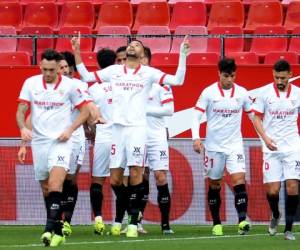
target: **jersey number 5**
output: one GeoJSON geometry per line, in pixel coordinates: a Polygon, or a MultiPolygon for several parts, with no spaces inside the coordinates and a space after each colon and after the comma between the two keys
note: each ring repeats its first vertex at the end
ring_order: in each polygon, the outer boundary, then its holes
{"type": "Polygon", "coordinates": [[[111,155],[115,155],[116,151],[116,147],[115,146],[117,145],[113,144],[112,143],[111,150],[111,155]]]}

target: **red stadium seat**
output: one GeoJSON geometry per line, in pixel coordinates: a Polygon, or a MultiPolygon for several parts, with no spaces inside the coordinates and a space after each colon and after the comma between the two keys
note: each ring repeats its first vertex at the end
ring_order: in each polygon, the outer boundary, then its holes
{"type": "MultiPolygon", "coordinates": [[[[293,52],[300,53],[300,38],[292,37],[290,41],[289,47],[288,51],[291,52],[293,52]]],[[[299,36],[300,32],[300,26],[294,29],[292,34],[298,34],[299,36]]]]}
{"type": "MultiPolygon", "coordinates": [[[[86,2],[93,3],[93,0],[57,0],[57,3],[60,4],[64,4],[68,2],[86,2]]],[[[100,2],[102,3],[103,1],[103,0],[100,2]]]]}
{"type": "MultiPolygon", "coordinates": [[[[17,39],[15,38],[1,38],[0,47],[0,52],[14,52],[16,51],[17,43],[17,39]]],[[[14,27],[4,26],[5,27],[0,27],[0,35],[16,35],[17,33],[15,28],[14,27]]]]}
{"type": "MultiPolygon", "coordinates": [[[[82,34],[91,34],[91,29],[88,27],[63,27],[59,30],[59,34],[64,34],[77,35],[79,31],[82,34]]],[[[71,38],[58,38],[56,44],[56,50],[59,51],[72,51],[71,42],[70,43],[71,38]]],[[[92,38],[81,38],[81,40],[80,47],[81,51],[92,51],[92,38]]]]}
{"type": "MultiPolygon", "coordinates": [[[[170,51],[171,43],[171,38],[169,37],[156,37],[150,38],[142,37],[138,38],[139,40],[143,42],[144,45],[150,48],[152,53],[159,53],[168,52],[170,51]]],[[[137,34],[140,35],[170,35],[170,31],[168,27],[166,26],[140,26],[140,27],[137,34]]]]}
{"type": "MultiPolygon", "coordinates": [[[[260,56],[264,56],[266,54],[270,52],[283,52],[287,50],[287,38],[277,38],[271,37],[273,38],[253,38],[251,46],[250,51],[256,53],[260,56]]],[[[258,27],[254,32],[254,34],[286,34],[287,32],[284,27],[280,26],[282,27],[258,27]]]]}
{"type": "Polygon", "coordinates": [[[199,2],[203,3],[205,1],[201,0],[169,0],[168,3],[171,4],[175,4],[179,2],[189,2],[192,3],[190,2],[196,3],[194,2],[199,2]]]}
{"type": "Polygon", "coordinates": [[[98,21],[95,30],[98,30],[100,26],[128,26],[130,29],[133,23],[133,16],[132,7],[130,3],[128,2],[106,2],[101,5],[101,6],[98,17],[98,21]]]}
{"type": "Polygon", "coordinates": [[[84,26],[92,28],[94,24],[95,20],[95,15],[94,6],[89,2],[66,2],[62,7],[61,15],[60,20],[59,27],[65,27],[69,26],[74,27],[80,26],[82,27],[84,26]]]}
{"type": "MultiPolygon", "coordinates": [[[[229,38],[225,39],[225,51],[230,52],[239,52],[243,51],[244,45],[244,40],[241,36],[240,38],[229,38]]],[[[238,27],[215,27],[211,30],[210,34],[238,34],[242,35],[244,33],[243,32],[242,28],[238,27]]],[[[220,53],[221,45],[220,39],[218,38],[212,38],[208,39],[208,46],[207,51],[220,53]]]]}
{"type": "Polygon", "coordinates": [[[232,1],[234,2],[216,2],[212,4],[207,27],[210,29],[215,27],[226,26],[237,26],[242,28],[244,25],[244,7],[242,3],[237,1],[232,1]]]}
{"type": "Polygon", "coordinates": [[[286,29],[290,31],[294,29],[295,28],[300,26],[300,1],[292,1],[287,7],[286,17],[284,27],[285,25],[286,29]]]}
{"type": "Polygon", "coordinates": [[[139,29],[140,26],[169,26],[170,19],[169,8],[168,4],[165,2],[144,2],[140,4],[139,3],[137,10],[134,26],[132,30],[135,32],[139,29]]]}
{"type": "MultiPolygon", "coordinates": [[[[178,26],[175,30],[174,34],[177,35],[206,35],[207,31],[206,27],[200,26],[178,26]]],[[[197,53],[206,52],[207,50],[207,38],[195,37],[189,37],[189,41],[191,46],[190,53],[197,53]]],[[[183,37],[174,37],[173,40],[171,50],[172,53],[179,53],[180,45],[183,41],[183,37]]]]}
{"type": "MultiPolygon", "coordinates": [[[[22,35],[26,34],[31,35],[51,35],[53,34],[53,30],[49,27],[25,27],[21,30],[20,34],[22,35]]],[[[32,50],[32,39],[19,39],[18,47],[17,50],[20,51],[26,52],[30,55],[32,55],[33,51],[32,50]]],[[[52,38],[46,38],[44,39],[38,39],[37,42],[37,52],[40,52],[48,48],[54,48],[54,39],[52,38]]]]}
{"type": "MultiPolygon", "coordinates": [[[[98,37],[95,44],[94,51],[95,52],[102,48],[109,48],[113,50],[115,50],[120,47],[122,46],[126,46],[128,43],[128,38],[126,37],[98,37]]],[[[97,34],[102,35],[107,35],[111,34],[120,35],[131,35],[130,29],[126,26],[103,26],[98,29],[97,34]]]]}
{"type": "Polygon", "coordinates": [[[82,52],[81,54],[81,58],[83,62],[86,66],[98,66],[97,60],[97,56],[95,52],[82,52]]]}
{"type": "Polygon", "coordinates": [[[218,62],[220,58],[218,54],[216,53],[211,53],[207,52],[209,53],[191,53],[187,58],[187,64],[190,65],[217,65],[218,62]]]}
{"type": "MultiPolygon", "coordinates": [[[[20,3],[24,5],[30,4],[33,3],[54,3],[57,1],[55,0],[42,0],[44,1],[40,0],[20,0],[20,3]]],[[[6,1],[8,0],[4,0],[6,1]]]]}
{"type": "Polygon", "coordinates": [[[178,65],[179,58],[179,54],[177,53],[156,53],[152,55],[151,64],[152,66],[163,65],[178,65]]]}
{"type": "Polygon", "coordinates": [[[253,52],[231,52],[233,53],[229,53],[225,56],[232,58],[234,58],[237,65],[245,65],[258,64],[259,62],[259,58],[257,54],[253,52]]]}
{"type": "Polygon", "coordinates": [[[25,52],[0,52],[0,66],[24,66],[31,65],[30,58],[29,54],[28,54],[25,52]]]}
{"type": "Polygon", "coordinates": [[[52,28],[56,28],[58,23],[58,10],[57,6],[53,3],[49,2],[50,3],[45,2],[47,3],[34,3],[28,4],[25,8],[24,18],[23,22],[23,26],[47,26],[52,28]]]}
{"type": "Polygon", "coordinates": [[[16,28],[18,30],[21,24],[22,20],[22,9],[20,4],[16,2],[0,2],[0,26],[12,26],[16,28]]]}
{"type": "Polygon", "coordinates": [[[250,5],[247,22],[245,28],[246,30],[251,31],[255,30],[256,27],[267,26],[281,26],[283,22],[283,15],[282,6],[280,2],[272,1],[268,2],[255,2],[250,5]]]}
{"type": "Polygon", "coordinates": [[[292,52],[271,52],[267,54],[266,53],[264,64],[273,64],[280,59],[284,59],[288,61],[291,64],[298,64],[298,55],[296,53],[292,52]]]}
{"type": "Polygon", "coordinates": [[[200,2],[176,2],[173,8],[173,12],[170,23],[170,31],[174,31],[177,26],[194,26],[192,25],[201,26],[205,26],[206,24],[206,6],[204,3],[200,2]]]}
{"type": "Polygon", "coordinates": [[[203,1],[206,5],[210,5],[216,2],[227,2],[232,0],[203,0],[203,1]]]}
{"type": "Polygon", "coordinates": [[[143,3],[144,2],[154,3],[157,2],[167,2],[167,0],[131,0],[131,4],[135,4],[134,5],[143,3]]]}

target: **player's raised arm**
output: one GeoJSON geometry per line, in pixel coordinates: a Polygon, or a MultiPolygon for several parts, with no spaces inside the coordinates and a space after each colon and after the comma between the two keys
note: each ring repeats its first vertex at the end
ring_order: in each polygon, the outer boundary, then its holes
{"type": "Polygon", "coordinates": [[[156,79],[160,84],[164,84],[176,86],[180,86],[183,85],[185,77],[186,69],[186,60],[190,47],[188,39],[188,35],[187,37],[186,35],[180,47],[179,62],[175,75],[171,75],[167,74],[163,75],[160,79],[156,79]]]}

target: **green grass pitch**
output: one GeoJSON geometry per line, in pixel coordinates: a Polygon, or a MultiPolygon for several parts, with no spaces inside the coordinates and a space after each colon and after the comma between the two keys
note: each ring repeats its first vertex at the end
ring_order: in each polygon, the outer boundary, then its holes
{"type": "MultiPolygon", "coordinates": [[[[268,236],[266,232],[268,226],[256,225],[252,226],[251,230],[248,235],[242,236],[237,235],[237,226],[224,226],[224,236],[220,237],[215,237],[211,236],[211,226],[175,225],[172,227],[176,234],[170,236],[162,236],[158,225],[144,225],[148,231],[148,235],[142,235],[135,239],[129,239],[124,236],[117,237],[109,236],[100,236],[93,234],[93,226],[73,226],[73,234],[68,238],[66,243],[58,248],[65,249],[88,250],[96,249],[111,250],[191,250],[249,250],[295,250],[300,249],[300,235],[296,233],[297,241],[285,241],[282,232],[275,236],[268,236]]],[[[43,226],[0,226],[0,249],[45,249],[40,243],[39,238],[43,230],[43,226]]],[[[299,225],[295,225],[295,230],[299,229],[299,225]]],[[[283,231],[282,225],[279,232],[283,231]]]]}

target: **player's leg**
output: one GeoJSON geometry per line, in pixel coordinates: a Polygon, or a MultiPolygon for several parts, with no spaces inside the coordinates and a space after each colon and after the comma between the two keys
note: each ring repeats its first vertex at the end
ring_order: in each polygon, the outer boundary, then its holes
{"type": "Polygon", "coordinates": [[[102,235],[105,230],[105,225],[103,221],[102,214],[103,192],[103,185],[105,180],[109,175],[109,165],[110,157],[111,143],[96,143],[94,146],[94,157],[93,161],[92,180],[90,188],[90,199],[93,212],[95,218],[94,233],[102,235]]]}
{"type": "Polygon", "coordinates": [[[246,219],[247,216],[248,198],[246,190],[245,172],[245,156],[243,150],[239,151],[233,152],[231,154],[227,155],[226,160],[226,168],[230,175],[235,197],[235,206],[238,216],[238,233],[242,235],[246,233],[250,230],[250,223],[246,219]]]}
{"type": "Polygon", "coordinates": [[[281,215],[279,208],[279,195],[283,173],[283,171],[279,157],[277,153],[264,153],[263,172],[263,180],[266,192],[267,198],[272,215],[268,230],[268,231],[271,236],[276,235],[281,215]]]}
{"type": "Polygon", "coordinates": [[[47,220],[47,225],[55,232],[51,240],[50,246],[57,246],[65,242],[65,238],[62,232],[62,225],[61,221],[62,215],[62,210],[61,205],[63,197],[62,192],[63,188],[63,184],[65,180],[68,171],[69,171],[71,151],[72,146],[70,141],[55,143],[51,146],[48,158],[48,162],[49,176],[48,181],[49,201],[49,205],[50,209],[49,214],[49,220],[47,220]]]}
{"type": "Polygon", "coordinates": [[[220,217],[220,213],[221,199],[220,193],[221,189],[221,181],[223,176],[225,164],[225,154],[217,152],[207,151],[206,150],[204,158],[204,175],[208,176],[208,180],[209,188],[207,198],[210,211],[213,221],[213,225],[212,234],[218,236],[223,236],[223,230],[220,217]]]}
{"type": "Polygon", "coordinates": [[[144,187],[142,181],[143,183],[143,166],[145,165],[146,147],[146,127],[126,127],[126,136],[128,139],[126,143],[126,152],[127,164],[130,168],[130,178],[129,180],[130,184],[128,188],[129,198],[130,196],[128,212],[130,217],[129,222],[128,229],[126,235],[128,237],[137,237],[138,235],[137,228],[138,218],[141,206],[143,195],[143,191],[144,187]]]}
{"type": "Polygon", "coordinates": [[[138,232],[143,234],[147,234],[147,231],[143,228],[142,223],[143,216],[146,206],[148,202],[149,192],[149,178],[150,172],[149,167],[145,166],[143,174],[143,181],[142,183],[144,188],[143,189],[142,199],[141,204],[140,212],[138,220],[138,232]]]}
{"type": "Polygon", "coordinates": [[[294,152],[290,153],[287,153],[283,160],[284,164],[283,168],[284,170],[284,178],[286,181],[286,190],[287,194],[286,201],[286,223],[284,231],[286,240],[295,240],[295,237],[292,232],[292,228],[294,220],[295,215],[297,211],[297,207],[299,202],[299,193],[298,186],[299,188],[300,170],[300,155],[299,157],[300,152],[294,152]]]}

